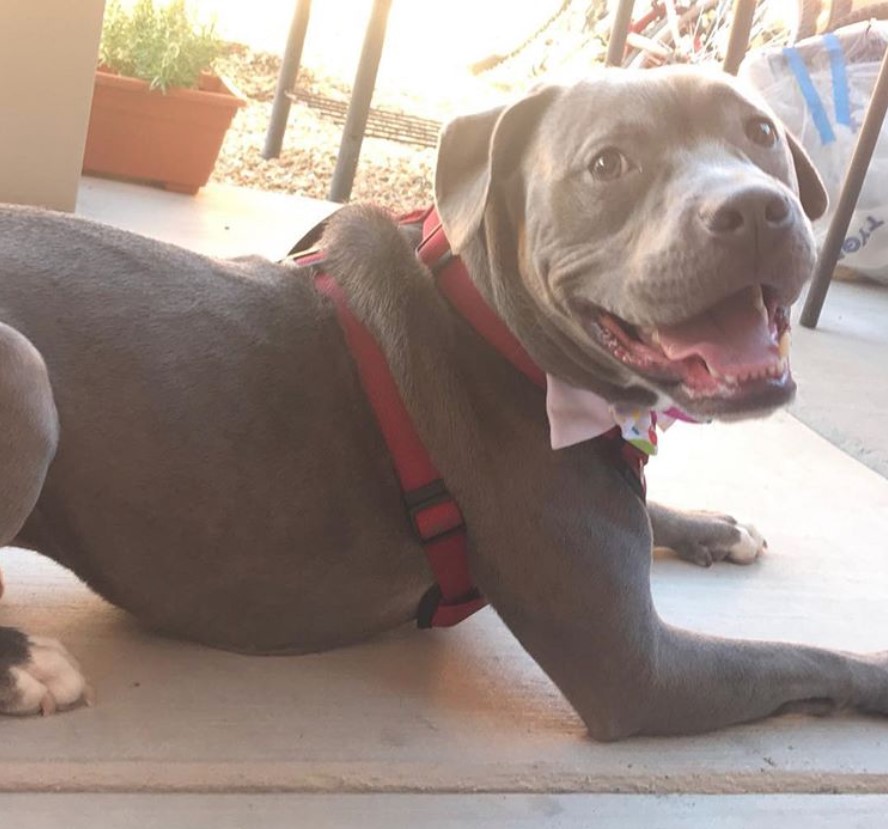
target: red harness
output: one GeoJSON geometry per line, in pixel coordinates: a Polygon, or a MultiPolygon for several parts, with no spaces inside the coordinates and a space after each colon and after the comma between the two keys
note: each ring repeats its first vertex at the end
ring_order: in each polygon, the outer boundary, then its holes
{"type": "MultiPolygon", "coordinates": [[[[331,299],[362,384],[390,453],[403,494],[408,519],[425,552],[435,583],[421,599],[417,612],[417,623],[420,628],[453,626],[487,605],[469,573],[467,532],[459,506],[451,496],[415,428],[377,341],[350,309],[344,292],[331,276],[319,269],[314,275],[316,288],[331,299]]],[[[546,387],[545,373],[537,366],[514,335],[480,295],[460,259],[453,255],[434,207],[403,216],[399,221],[406,225],[422,225],[422,240],[417,249],[417,257],[435,274],[437,286],[455,308],[485,340],[543,391],[546,387]]],[[[599,438],[610,451],[610,458],[639,496],[644,497],[644,466],[647,456],[623,440],[618,427],[599,438]]],[[[318,238],[318,227],[291,250],[291,260],[301,265],[323,265],[323,251],[299,251],[318,238]]]]}

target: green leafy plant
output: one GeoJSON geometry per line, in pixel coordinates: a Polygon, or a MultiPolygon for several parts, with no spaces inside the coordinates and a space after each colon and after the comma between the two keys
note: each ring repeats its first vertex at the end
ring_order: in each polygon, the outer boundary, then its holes
{"type": "Polygon", "coordinates": [[[124,7],[120,0],[111,0],[106,8],[99,55],[101,64],[120,74],[148,81],[151,87],[166,91],[168,87],[197,87],[201,72],[211,69],[214,61],[222,54],[223,44],[215,32],[215,22],[199,23],[193,19],[186,8],[185,0],[173,0],[165,4],[149,0],[139,0],[129,9],[124,7]]]}

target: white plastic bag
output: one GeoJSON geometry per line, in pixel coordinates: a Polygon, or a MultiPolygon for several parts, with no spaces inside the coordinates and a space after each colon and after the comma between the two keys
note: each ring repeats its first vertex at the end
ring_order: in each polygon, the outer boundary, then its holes
{"type": "MultiPolygon", "coordinates": [[[[833,34],[809,38],[788,49],[775,48],[752,51],[742,65],[740,74],[759,91],[807,150],[824,181],[830,198],[829,213],[814,224],[819,243],[825,236],[876,79],[883,53],[888,47],[888,21],[872,21],[849,26],[833,34]]],[[[884,282],[888,282],[888,123],[886,119],[843,245],[839,264],[884,282]]]]}

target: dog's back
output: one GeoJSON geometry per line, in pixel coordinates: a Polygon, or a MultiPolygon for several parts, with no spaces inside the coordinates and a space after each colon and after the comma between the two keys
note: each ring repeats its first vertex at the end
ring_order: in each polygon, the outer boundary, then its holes
{"type": "Polygon", "coordinates": [[[0,319],[26,335],[46,361],[62,435],[38,504],[16,542],[37,548],[70,567],[105,596],[156,627],[223,646],[246,650],[313,649],[345,641],[374,625],[379,602],[391,608],[382,614],[384,627],[408,618],[424,585],[423,562],[403,524],[403,513],[387,455],[356,377],[334,316],[304,271],[258,259],[216,260],[87,221],[28,209],[0,209],[0,319]],[[391,592],[406,572],[408,599],[391,592]],[[387,550],[394,562],[378,566],[375,549],[387,550]],[[238,612],[243,598],[250,597],[248,614],[238,612]],[[355,630],[341,629],[353,617],[355,630]]]}

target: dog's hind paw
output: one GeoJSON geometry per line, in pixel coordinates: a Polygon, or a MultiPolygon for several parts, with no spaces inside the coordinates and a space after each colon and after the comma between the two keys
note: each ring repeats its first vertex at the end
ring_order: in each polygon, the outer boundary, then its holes
{"type": "Polygon", "coordinates": [[[62,644],[55,639],[29,636],[11,628],[0,628],[0,714],[15,715],[52,714],[59,710],[70,708],[80,703],[91,704],[94,698],[77,662],[62,644]]]}

